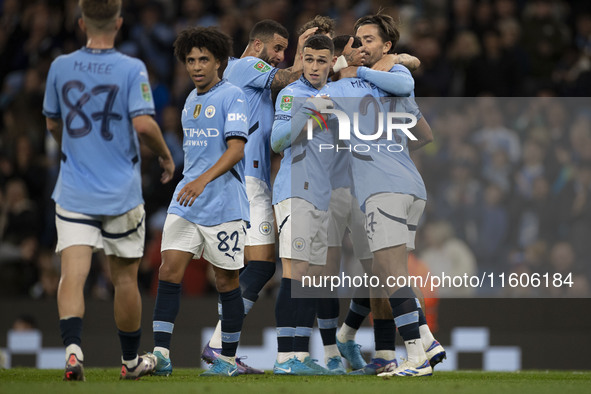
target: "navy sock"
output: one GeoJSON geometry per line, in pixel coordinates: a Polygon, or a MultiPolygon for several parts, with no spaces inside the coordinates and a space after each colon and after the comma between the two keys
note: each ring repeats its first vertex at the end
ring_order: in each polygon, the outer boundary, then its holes
{"type": "Polygon", "coordinates": [[[180,304],[181,284],[179,284],[163,281],[158,281],[158,291],[153,316],[153,333],[155,346],[162,347],[169,349],[175,320],[179,310],[180,304]]]}
{"type": "Polygon", "coordinates": [[[244,306],[240,287],[228,292],[220,293],[220,298],[222,305],[221,335],[222,339],[222,349],[221,354],[228,357],[233,357],[235,356],[239,341],[244,317],[244,306]]]}
{"type": "Polygon", "coordinates": [[[293,285],[298,287],[298,294],[302,296],[296,300],[296,328],[294,340],[294,352],[309,352],[309,343],[316,315],[317,298],[313,298],[316,294],[316,289],[302,286],[302,282],[294,280],[293,285]]]}
{"type": "Polygon", "coordinates": [[[317,315],[318,325],[324,346],[335,345],[336,343],[336,333],[338,324],[339,308],[339,302],[338,298],[317,298],[317,315]]]}
{"type": "Polygon", "coordinates": [[[418,320],[419,326],[425,325],[427,324],[426,317],[423,311],[419,301],[420,300],[416,299],[415,298],[418,310],[418,320]]]}
{"type": "Polygon", "coordinates": [[[364,320],[370,311],[370,298],[355,298],[351,300],[351,301],[348,313],[345,320],[345,324],[350,327],[355,329],[359,329],[364,320]]]}
{"type": "Polygon", "coordinates": [[[376,351],[381,350],[395,350],[395,341],[396,327],[393,319],[374,319],[374,327],[375,349],[376,351]]]}
{"type": "Polygon", "coordinates": [[[402,338],[406,341],[420,338],[419,323],[418,325],[419,315],[415,296],[413,289],[407,286],[399,289],[393,293],[389,300],[391,305],[395,323],[402,338]]]}
{"type": "Polygon", "coordinates": [[[118,333],[121,345],[123,360],[131,360],[135,359],[137,355],[141,337],[141,328],[136,331],[132,332],[124,332],[118,329],[118,333]]]}
{"type": "Polygon", "coordinates": [[[295,299],[293,299],[291,295],[292,279],[282,277],[279,290],[277,297],[275,311],[277,332],[278,352],[292,352],[295,333],[295,299]]]}
{"type": "Polygon", "coordinates": [[[244,300],[245,310],[245,314],[248,314],[253,304],[257,301],[260,292],[268,281],[273,277],[276,269],[276,262],[258,261],[250,261],[244,270],[240,275],[240,286],[242,290],[242,296],[244,300]]]}
{"type": "Polygon", "coordinates": [[[68,347],[71,343],[79,346],[81,345],[82,319],[83,318],[76,317],[72,317],[67,319],[60,319],[59,323],[61,335],[64,346],[68,347]]]}

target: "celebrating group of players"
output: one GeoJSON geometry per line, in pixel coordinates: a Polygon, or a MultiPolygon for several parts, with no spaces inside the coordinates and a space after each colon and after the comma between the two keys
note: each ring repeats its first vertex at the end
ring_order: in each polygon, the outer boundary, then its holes
{"type": "Polygon", "coordinates": [[[84,305],[83,290],[93,250],[103,248],[108,256],[115,293],[114,310],[122,351],[121,379],[137,379],[146,374],[169,375],[172,371],[170,344],[179,307],[183,273],[193,258],[203,256],[213,267],[219,298],[219,322],[201,357],[213,365],[203,376],[231,376],[264,372],[248,366],[235,356],[244,319],[275,271],[276,228],[283,274],[276,304],[278,354],[273,373],[293,375],[347,374],[342,358],[348,361],[355,374],[378,374],[382,376],[427,376],[446,354],[429,330],[419,300],[411,287],[372,289],[371,295],[360,292],[352,300],[344,323],[338,332],[339,300],[302,285],[302,276],[339,273],[341,242],[348,226],[356,253],[366,272],[382,277],[407,275],[407,249],[413,249],[416,227],[427,200],[424,184],[408,153],[432,140],[431,130],[412,99],[388,100],[383,98],[413,96],[414,82],[408,68],[417,68],[418,58],[392,54],[399,37],[393,19],[384,15],[367,16],[356,21],[354,36],[334,36],[334,21],[320,16],[303,26],[292,68],[278,69],[289,41],[286,28],[272,20],[258,22],[250,33],[249,44],[240,58],[230,58],[230,38],[215,28],[190,28],[181,32],[174,43],[174,55],[183,63],[194,86],[181,111],[185,157],[183,175],[173,194],[163,231],[158,291],[153,317],[154,352],[139,356],[141,304],[136,275],[143,252],[145,219],[141,191],[138,137],[156,153],[163,169],[162,182],[169,182],[175,169],[171,155],[153,118],[154,107],[145,64],[121,54],[114,49],[115,36],[122,23],[121,0],[80,0],[82,16],[78,24],[88,37],[86,47],[55,59],[49,72],[43,109],[48,129],[62,146],[61,171],[52,197],[56,203],[57,251],[62,257],[62,275],[58,292],[59,325],[66,350],[65,380],[84,380],[81,338],[84,305]],[[355,151],[319,148],[366,141],[378,125],[370,120],[385,102],[398,112],[410,113],[417,120],[412,136],[395,130],[394,138],[402,150],[355,151]],[[339,140],[331,112],[357,113],[362,100],[375,106],[348,141],[339,140]],[[371,310],[374,318],[376,356],[366,364],[355,341],[355,333],[371,310]],[[309,340],[316,317],[324,344],[325,368],[309,357],[309,340]],[[272,188],[270,183],[271,149],[282,154],[281,166],[272,188]],[[394,351],[396,328],[405,342],[407,359],[399,364],[394,351]],[[310,116],[324,113],[323,124],[311,131],[310,116]]]}

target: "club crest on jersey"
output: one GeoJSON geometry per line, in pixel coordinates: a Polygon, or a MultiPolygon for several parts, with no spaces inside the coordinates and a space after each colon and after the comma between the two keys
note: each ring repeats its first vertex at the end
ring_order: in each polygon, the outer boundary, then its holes
{"type": "Polygon", "coordinates": [[[259,229],[262,235],[269,235],[271,232],[271,225],[269,222],[265,221],[260,224],[259,229]]]}
{"type": "Polygon", "coordinates": [[[306,245],[305,241],[303,238],[299,237],[295,239],[294,240],[292,244],[293,248],[297,251],[301,251],[305,249],[306,245]]]}
{"type": "Polygon", "coordinates": [[[263,73],[270,71],[271,67],[263,61],[261,60],[262,61],[258,61],[254,66],[255,69],[263,73]]]}
{"type": "Polygon", "coordinates": [[[205,109],[205,116],[208,118],[212,118],[215,114],[215,108],[212,104],[205,109]]]}
{"type": "Polygon", "coordinates": [[[145,100],[143,101],[149,102],[152,100],[151,91],[149,84],[145,82],[142,82],[140,86],[141,86],[142,98],[145,100]]]}
{"type": "Polygon", "coordinates": [[[196,120],[200,114],[202,106],[202,104],[197,104],[195,107],[193,114],[193,116],[196,120]]]}
{"type": "Polygon", "coordinates": [[[287,95],[281,97],[281,101],[280,108],[281,110],[286,112],[290,110],[292,108],[293,100],[293,96],[287,95]]]}

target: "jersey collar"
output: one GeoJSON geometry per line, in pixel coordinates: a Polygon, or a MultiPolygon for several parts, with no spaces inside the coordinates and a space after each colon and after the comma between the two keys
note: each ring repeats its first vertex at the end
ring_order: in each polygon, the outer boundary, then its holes
{"type": "Polygon", "coordinates": [[[211,92],[212,92],[223,84],[227,81],[226,79],[222,79],[212,87],[206,92],[201,93],[197,93],[198,96],[206,95],[207,94],[211,92]]]}
{"type": "Polygon", "coordinates": [[[105,54],[117,52],[115,48],[101,49],[89,48],[85,46],[81,48],[82,51],[93,54],[105,54]]]}
{"type": "Polygon", "coordinates": [[[311,84],[304,76],[303,73],[300,77],[300,81],[312,89],[317,90],[319,90],[311,84]]]}

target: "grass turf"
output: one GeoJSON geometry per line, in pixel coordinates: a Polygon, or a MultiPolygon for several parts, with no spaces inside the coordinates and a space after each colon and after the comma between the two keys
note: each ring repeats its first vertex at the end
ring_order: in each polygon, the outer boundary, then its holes
{"type": "Polygon", "coordinates": [[[325,376],[311,377],[275,376],[269,372],[265,375],[240,376],[235,378],[199,377],[200,370],[192,369],[175,369],[173,375],[166,377],[147,376],[138,381],[119,381],[119,369],[111,368],[107,369],[89,368],[85,370],[86,382],[62,382],[63,370],[40,370],[28,368],[16,368],[7,370],[0,370],[0,394],[17,393],[65,393],[76,392],[105,394],[113,392],[122,393],[162,394],[167,393],[214,393],[259,394],[267,393],[296,394],[356,394],[390,392],[397,389],[401,393],[470,393],[481,394],[488,393],[551,394],[582,393],[591,393],[591,371],[525,371],[514,373],[484,372],[476,371],[448,372],[436,372],[433,377],[413,378],[393,378],[385,379],[372,376],[325,376]]]}

